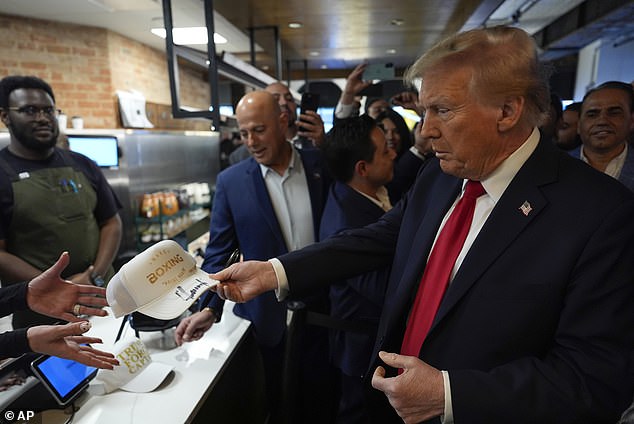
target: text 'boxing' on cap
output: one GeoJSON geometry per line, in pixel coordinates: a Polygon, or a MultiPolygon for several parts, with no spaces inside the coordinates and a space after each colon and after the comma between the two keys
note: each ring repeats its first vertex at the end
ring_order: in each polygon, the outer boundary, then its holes
{"type": "Polygon", "coordinates": [[[179,316],[208,289],[216,285],[218,281],[210,278],[208,274],[198,268],[193,257],[185,251],[179,244],[172,240],[164,240],[155,244],[136,256],[122,267],[112,278],[107,285],[107,300],[116,318],[137,311],[154,318],[168,320],[179,316]]]}

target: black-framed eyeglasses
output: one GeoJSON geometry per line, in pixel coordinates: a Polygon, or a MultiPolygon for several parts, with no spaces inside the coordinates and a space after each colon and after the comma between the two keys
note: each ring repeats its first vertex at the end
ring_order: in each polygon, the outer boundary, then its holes
{"type": "Polygon", "coordinates": [[[46,117],[51,118],[56,118],[62,111],[51,106],[40,107],[31,105],[28,105],[20,107],[7,107],[6,109],[18,112],[27,116],[31,118],[35,118],[42,114],[46,117]]]}

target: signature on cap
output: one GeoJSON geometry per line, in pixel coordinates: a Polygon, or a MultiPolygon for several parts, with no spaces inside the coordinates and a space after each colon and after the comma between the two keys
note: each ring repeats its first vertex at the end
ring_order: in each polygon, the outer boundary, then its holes
{"type": "Polygon", "coordinates": [[[179,297],[184,301],[188,301],[197,298],[198,293],[201,289],[206,290],[216,284],[213,281],[209,282],[202,280],[196,277],[195,280],[198,284],[197,284],[190,289],[188,293],[181,285],[177,286],[176,289],[175,294],[179,297]]]}

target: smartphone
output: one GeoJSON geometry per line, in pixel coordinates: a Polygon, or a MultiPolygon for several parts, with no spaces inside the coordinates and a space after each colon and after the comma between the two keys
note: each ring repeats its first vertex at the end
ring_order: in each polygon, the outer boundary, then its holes
{"type": "MultiPolygon", "coordinates": [[[[320,94],[315,93],[306,92],[302,94],[300,105],[300,114],[304,114],[308,111],[312,111],[316,112],[319,106],[320,94]]],[[[303,132],[304,128],[300,126],[299,130],[303,132]]]]}
{"type": "Polygon", "coordinates": [[[362,79],[365,81],[380,80],[385,80],[394,79],[395,75],[395,71],[393,63],[380,63],[376,64],[368,64],[365,69],[363,73],[362,79]]]}
{"type": "Polygon", "coordinates": [[[307,111],[312,111],[316,112],[319,106],[319,102],[320,96],[316,93],[306,92],[302,94],[300,106],[300,113],[303,114],[307,111]]]}

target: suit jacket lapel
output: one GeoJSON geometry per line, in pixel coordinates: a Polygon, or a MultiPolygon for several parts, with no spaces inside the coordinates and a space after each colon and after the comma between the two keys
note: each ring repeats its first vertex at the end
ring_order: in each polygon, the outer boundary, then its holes
{"type": "Polygon", "coordinates": [[[261,171],[259,164],[254,159],[250,158],[252,164],[247,171],[247,177],[251,182],[245,185],[256,200],[266,223],[269,227],[272,234],[282,246],[286,246],[279,223],[276,217],[261,171]]]}
{"type": "Polygon", "coordinates": [[[540,145],[518,172],[494,208],[470,249],[454,278],[443,299],[432,326],[431,332],[436,326],[451,310],[468,291],[481,275],[517,236],[527,226],[537,217],[542,209],[547,205],[547,201],[539,189],[540,186],[556,179],[557,165],[556,155],[546,153],[549,149],[540,141],[540,145]]]}
{"type": "Polygon", "coordinates": [[[313,226],[315,233],[315,240],[318,240],[318,233],[321,216],[325,202],[324,196],[326,195],[324,187],[323,173],[317,157],[311,156],[300,150],[299,153],[301,159],[305,174],[311,202],[311,208],[313,219],[313,226]]]}

